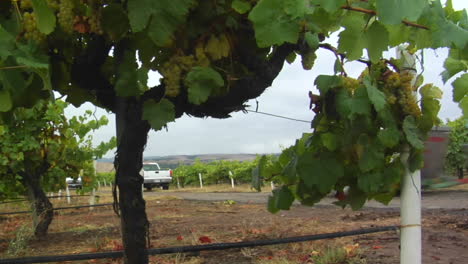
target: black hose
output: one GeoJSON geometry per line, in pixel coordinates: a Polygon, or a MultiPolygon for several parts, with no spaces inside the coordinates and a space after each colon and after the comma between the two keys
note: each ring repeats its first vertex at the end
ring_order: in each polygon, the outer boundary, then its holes
{"type": "MultiPolygon", "coordinates": [[[[49,196],[46,198],[50,199],[59,198],[76,197],[88,197],[92,195],[72,195],[66,196],[68,195],[64,195],[62,196],[49,196]]],[[[27,199],[18,199],[16,200],[12,200],[8,201],[0,202],[0,204],[15,203],[21,202],[28,201],[27,199]]],[[[100,197],[99,195],[95,195],[95,197],[100,197]]]]}
{"type": "MultiPolygon", "coordinates": [[[[147,251],[149,255],[169,254],[174,253],[195,252],[213,250],[220,250],[236,248],[253,247],[271,245],[319,240],[358,235],[396,230],[398,230],[399,226],[385,226],[381,227],[377,227],[348,231],[311,235],[265,240],[259,240],[242,242],[224,243],[219,243],[203,245],[188,246],[148,249],[147,251]]],[[[109,252],[87,253],[69,255],[41,256],[21,258],[1,259],[0,264],[18,264],[41,263],[52,262],[71,261],[108,258],[118,258],[123,257],[124,253],[123,251],[113,251],[109,252]]]]}
{"type": "MultiPolygon", "coordinates": [[[[93,207],[97,207],[113,205],[112,203],[107,203],[103,204],[87,205],[76,206],[68,207],[61,207],[53,208],[54,211],[58,210],[71,209],[82,208],[93,207]]],[[[30,213],[33,211],[18,211],[14,212],[8,212],[0,213],[0,215],[5,215],[22,214],[30,213]]]]}

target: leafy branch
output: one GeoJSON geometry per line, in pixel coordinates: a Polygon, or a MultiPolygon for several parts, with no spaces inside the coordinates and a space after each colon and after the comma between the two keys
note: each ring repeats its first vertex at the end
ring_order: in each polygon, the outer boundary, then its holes
{"type": "MultiPolygon", "coordinates": [[[[377,16],[377,12],[374,10],[357,7],[354,7],[349,5],[345,5],[340,8],[347,10],[363,13],[373,16],[377,16]]],[[[416,24],[418,23],[411,22],[407,20],[402,20],[402,23],[406,25],[407,26],[428,30],[430,30],[430,28],[424,25],[416,24]]]]}

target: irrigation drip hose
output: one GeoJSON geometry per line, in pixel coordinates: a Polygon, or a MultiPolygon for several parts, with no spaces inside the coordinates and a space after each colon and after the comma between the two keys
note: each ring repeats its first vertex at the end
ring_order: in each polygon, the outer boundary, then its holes
{"type": "MultiPolygon", "coordinates": [[[[252,247],[280,244],[310,241],[335,238],[358,235],[398,230],[399,226],[383,226],[349,231],[321,234],[302,236],[284,238],[267,240],[259,240],[242,242],[226,243],[219,243],[203,245],[161,248],[149,249],[147,250],[149,255],[154,255],[178,253],[207,251],[212,250],[221,250],[237,248],[252,247]]],[[[123,251],[113,251],[109,252],[87,253],[69,255],[39,256],[22,258],[0,259],[0,264],[18,264],[41,263],[53,262],[72,261],[109,258],[118,258],[123,257],[124,253],[123,251]]]]}
{"type": "MultiPolygon", "coordinates": [[[[66,196],[68,195],[64,195],[62,196],[49,196],[46,198],[50,199],[59,198],[76,197],[89,197],[92,195],[72,195],[66,196]]],[[[15,203],[27,201],[26,199],[18,199],[16,200],[12,200],[8,201],[0,202],[0,204],[15,203]]],[[[100,197],[99,195],[95,195],[96,198],[100,197]]]]}
{"type": "MultiPolygon", "coordinates": [[[[61,207],[53,208],[53,211],[60,210],[69,209],[86,208],[91,207],[95,207],[110,206],[114,204],[112,203],[106,203],[104,204],[86,205],[77,206],[67,207],[61,207]]],[[[30,213],[33,211],[17,211],[15,212],[10,212],[0,213],[0,217],[1,215],[5,215],[22,214],[30,213]]]]}

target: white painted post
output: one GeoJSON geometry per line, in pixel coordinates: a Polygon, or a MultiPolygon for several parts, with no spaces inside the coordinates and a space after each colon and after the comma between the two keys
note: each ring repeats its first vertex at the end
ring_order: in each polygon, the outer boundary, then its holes
{"type": "Polygon", "coordinates": [[[62,194],[62,190],[59,190],[58,193],[58,200],[61,200],[62,194]]]}
{"type": "Polygon", "coordinates": [[[235,186],[233,175],[231,171],[229,171],[230,178],[231,182],[231,185],[234,190],[235,186]]]}
{"type": "MultiPolygon", "coordinates": [[[[89,203],[91,206],[95,204],[95,190],[93,187],[92,193],[89,200],[89,203]]],[[[95,208],[93,207],[89,207],[89,211],[91,211],[95,208]]]]}
{"type": "Polygon", "coordinates": [[[200,188],[203,188],[202,174],[200,172],[199,174],[200,188]]]}
{"type": "Polygon", "coordinates": [[[177,183],[177,188],[180,189],[180,186],[179,177],[176,177],[177,183]]]}
{"type": "Polygon", "coordinates": [[[66,189],[67,203],[70,204],[71,202],[71,200],[69,188],[67,184],[66,189]]]}
{"type": "MultiPolygon", "coordinates": [[[[401,184],[401,199],[400,212],[401,216],[400,257],[400,264],[422,264],[422,246],[421,223],[421,178],[419,170],[411,173],[408,168],[408,163],[409,151],[407,147],[401,155],[401,159],[406,168],[406,171],[401,184]]],[[[406,72],[412,73],[414,76],[416,73],[416,63],[414,55],[407,52],[406,47],[400,46],[397,51],[397,58],[403,59],[403,67],[406,68],[406,72]]],[[[413,85],[417,79],[413,77],[413,85]]]]}
{"type": "Polygon", "coordinates": [[[271,189],[274,190],[275,188],[274,182],[272,181],[270,182],[271,186],[271,189]]]}

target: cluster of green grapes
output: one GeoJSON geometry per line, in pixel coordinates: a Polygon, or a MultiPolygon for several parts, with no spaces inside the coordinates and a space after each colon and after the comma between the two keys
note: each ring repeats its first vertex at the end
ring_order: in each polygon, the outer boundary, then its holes
{"type": "Polygon", "coordinates": [[[361,83],[358,79],[356,79],[349,77],[342,77],[343,83],[343,87],[347,89],[351,94],[354,94],[354,91],[358,88],[361,83]]]}
{"type": "Polygon", "coordinates": [[[414,94],[416,88],[412,82],[413,78],[412,74],[408,73],[402,73],[392,72],[386,76],[383,86],[384,93],[386,94],[387,100],[388,103],[393,105],[397,104],[402,111],[404,115],[411,115],[415,117],[421,116],[421,110],[418,104],[416,96],[414,94]]]}
{"type": "Polygon", "coordinates": [[[63,30],[67,33],[72,33],[74,29],[74,23],[75,15],[73,11],[74,7],[74,2],[71,0],[61,0],[59,6],[57,17],[58,19],[58,23],[63,30]]]}
{"type": "Polygon", "coordinates": [[[40,43],[45,40],[46,35],[42,33],[38,30],[37,25],[37,21],[36,17],[34,13],[27,12],[23,12],[23,23],[24,35],[23,35],[26,40],[32,40],[38,43],[40,43]]]}
{"type": "Polygon", "coordinates": [[[204,53],[208,54],[211,59],[214,60],[218,60],[225,57],[229,56],[230,52],[230,44],[228,39],[226,35],[222,34],[218,37],[214,34],[212,35],[211,35],[209,39],[204,46],[204,50],[203,48],[204,53]]]}
{"type": "Polygon", "coordinates": [[[47,0],[47,2],[48,6],[54,10],[55,11],[59,10],[60,6],[60,0],[47,0]]]}
{"type": "Polygon", "coordinates": [[[311,49],[305,53],[304,52],[301,56],[302,59],[301,62],[304,70],[311,70],[317,57],[315,50],[311,49]]]}
{"type": "Polygon", "coordinates": [[[20,8],[23,10],[29,10],[33,8],[32,1],[33,0],[21,0],[20,3],[20,8]]]}
{"type": "Polygon", "coordinates": [[[189,55],[179,54],[175,55],[162,65],[159,71],[164,78],[163,79],[166,90],[166,95],[172,97],[179,95],[181,85],[185,75],[195,66],[202,66],[206,67],[210,65],[212,60],[220,59],[229,55],[230,49],[229,41],[225,35],[221,35],[219,38],[214,35],[213,34],[206,43],[201,41],[195,46],[195,55],[189,55]]]}
{"type": "Polygon", "coordinates": [[[101,35],[103,34],[103,31],[101,25],[100,18],[97,12],[91,16],[87,18],[87,21],[90,27],[89,32],[101,35]]]}
{"type": "Polygon", "coordinates": [[[173,97],[177,96],[180,92],[181,83],[184,73],[188,72],[192,67],[196,65],[196,58],[192,55],[184,56],[186,55],[176,55],[172,57],[167,61],[163,64],[160,70],[161,75],[164,77],[164,82],[167,96],[173,97]]]}

